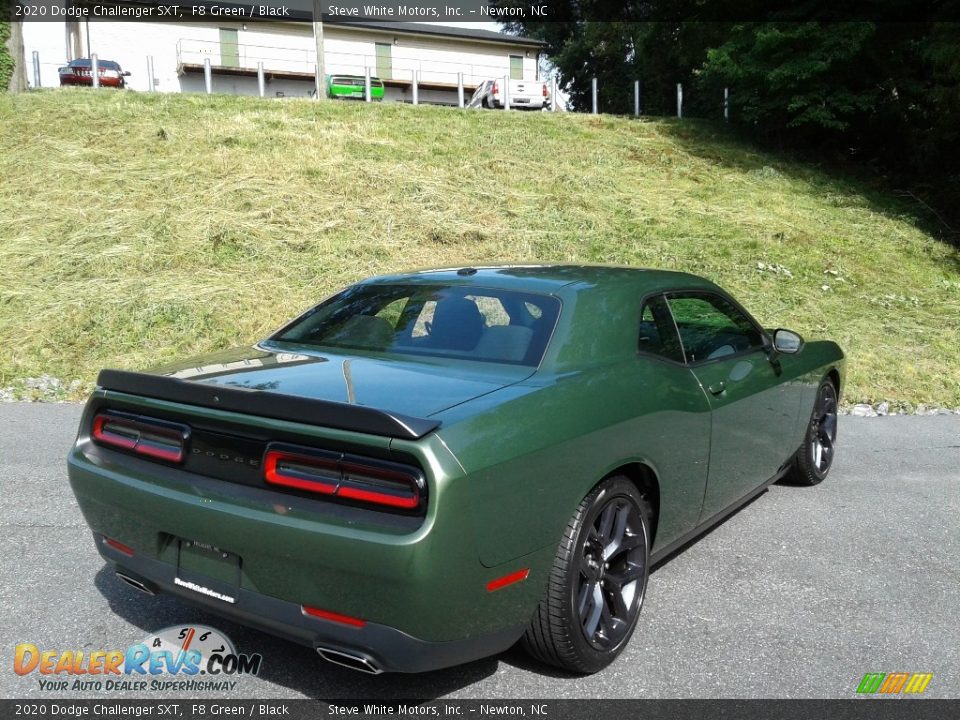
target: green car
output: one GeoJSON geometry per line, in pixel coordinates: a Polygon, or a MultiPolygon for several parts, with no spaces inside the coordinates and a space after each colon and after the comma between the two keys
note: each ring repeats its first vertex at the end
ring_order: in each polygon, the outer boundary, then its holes
{"type": "MultiPolygon", "coordinates": [[[[366,81],[364,76],[350,75],[328,75],[326,78],[327,96],[336,99],[365,99],[366,93],[366,81]]],[[[383,101],[385,91],[383,81],[377,77],[370,77],[370,87],[371,101],[383,101]]]]}
{"type": "Polygon", "coordinates": [[[596,266],[498,266],[424,271],[365,280],[323,301],[262,342],[143,373],[104,369],[85,410],[68,466],[71,485],[101,554],[122,580],[147,593],[168,593],[240,622],[312,647],[329,661],[371,673],[428,671],[501,652],[519,641],[538,659],[578,673],[597,672],[620,654],[636,626],[651,566],[783,477],[807,486],[823,481],[833,461],[844,355],[833,341],[805,342],[791,330],[765,330],[730,296],[706,279],[683,273],[596,266]]]}

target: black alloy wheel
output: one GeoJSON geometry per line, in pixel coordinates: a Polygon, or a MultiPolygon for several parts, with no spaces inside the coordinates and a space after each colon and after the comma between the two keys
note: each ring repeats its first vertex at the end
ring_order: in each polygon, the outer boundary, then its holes
{"type": "Polygon", "coordinates": [[[639,506],[630,497],[611,497],[602,508],[589,528],[580,552],[579,578],[575,601],[581,629],[592,646],[600,650],[607,650],[619,644],[632,627],[640,608],[647,574],[646,531],[639,506]]]}
{"type": "Polygon", "coordinates": [[[613,476],[602,482],[581,502],[566,528],[550,574],[547,590],[523,639],[524,646],[535,658],[579,674],[596,672],[611,663],[627,644],[636,626],[645,593],[649,570],[652,509],[634,483],[624,476],[613,476]]]}
{"type": "Polygon", "coordinates": [[[838,404],[837,391],[832,381],[826,378],[818,388],[813,410],[803,445],[798,451],[790,480],[800,485],[815,485],[823,481],[831,468],[835,455],[838,421],[838,404]]]}

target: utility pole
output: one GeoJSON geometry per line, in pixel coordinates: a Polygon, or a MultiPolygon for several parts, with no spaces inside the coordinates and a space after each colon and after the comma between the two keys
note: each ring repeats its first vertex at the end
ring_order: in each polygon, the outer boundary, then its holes
{"type": "Polygon", "coordinates": [[[325,66],[324,53],[324,44],[322,14],[320,0],[313,0],[313,26],[316,48],[316,74],[315,83],[317,94],[317,100],[323,100],[326,96],[325,66]]]}

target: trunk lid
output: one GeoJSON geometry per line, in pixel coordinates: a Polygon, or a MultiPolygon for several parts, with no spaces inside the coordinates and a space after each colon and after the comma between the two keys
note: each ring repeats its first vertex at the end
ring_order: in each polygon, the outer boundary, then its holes
{"type": "Polygon", "coordinates": [[[426,418],[455,406],[521,381],[532,374],[533,368],[447,359],[379,357],[296,351],[271,344],[230,350],[154,369],[149,373],[210,386],[220,386],[372,408],[420,418],[426,418]]]}

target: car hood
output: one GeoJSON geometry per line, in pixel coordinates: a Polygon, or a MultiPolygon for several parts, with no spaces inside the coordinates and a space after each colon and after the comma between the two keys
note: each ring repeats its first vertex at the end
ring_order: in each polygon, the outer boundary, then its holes
{"type": "Polygon", "coordinates": [[[190,381],[363,406],[424,418],[521,381],[532,375],[532,368],[479,362],[367,356],[281,350],[275,346],[260,345],[220,352],[153,369],[149,373],[190,381]]]}

